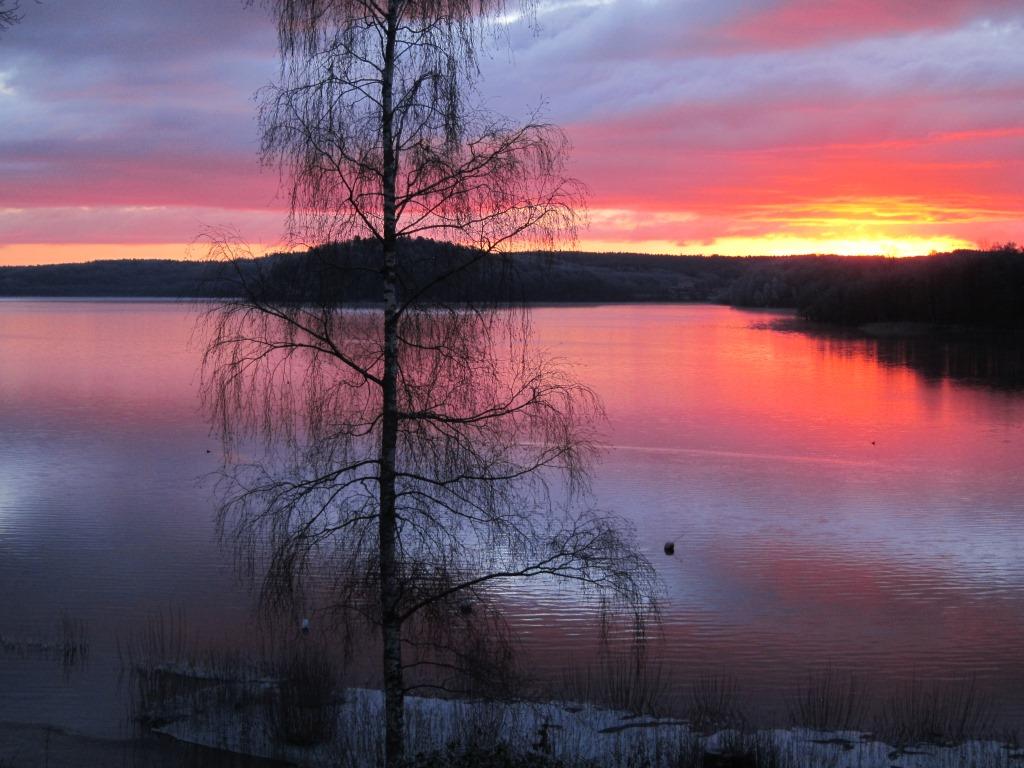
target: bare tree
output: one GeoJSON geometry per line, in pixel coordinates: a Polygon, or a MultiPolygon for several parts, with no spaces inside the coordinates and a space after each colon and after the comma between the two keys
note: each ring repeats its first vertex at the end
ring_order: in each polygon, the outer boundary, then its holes
{"type": "Polygon", "coordinates": [[[21,17],[19,13],[19,3],[15,0],[11,1],[7,0],[0,0],[0,32],[20,21],[21,17]]]}
{"type": "Polygon", "coordinates": [[[422,667],[457,670],[475,653],[461,627],[500,615],[493,587],[506,579],[565,579],[645,618],[653,608],[654,576],[618,520],[591,512],[578,503],[585,490],[600,405],[593,393],[530,342],[529,314],[504,300],[514,297],[500,254],[516,242],[548,243],[574,234],[583,190],[563,172],[568,143],[558,129],[537,119],[518,125],[472,105],[478,52],[504,7],[500,0],[272,0],[282,56],[281,82],[262,93],[263,158],[279,167],[290,196],[289,234],[293,245],[313,246],[308,254],[246,260],[224,237],[212,249],[234,266],[241,297],[207,310],[204,396],[228,449],[221,523],[261,576],[266,599],[306,600],[367,621],[380,629],[386,716],[385,761],[392,766],[404,761],[404,694],[424,681],[422,667]],[[458,245],[443,246],[413,239],[430,232],[458,245]],[[480,283],[490,282],[489,301],[481,301],[480,283]]]}

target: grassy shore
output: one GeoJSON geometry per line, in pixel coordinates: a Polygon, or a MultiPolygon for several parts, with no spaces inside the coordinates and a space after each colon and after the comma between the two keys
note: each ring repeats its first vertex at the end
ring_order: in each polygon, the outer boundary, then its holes
{"type": "MultiPolygon", "coordinates": [[[[913,682],[878,697],[851,676],[830,668],[810,677],[789,702],[781,722],[760,722],[750,715],[740,680],[707,675],[684,687],[671,683],[665,667],[610,652],[595,664],[568,670],[560,681],[523,683],[518,693],[498,700],[485,696],[409,697],[407,703],[409,751],[417,768],[452,766],[523,768],[706,768],[710,766],[756,768],[935,768],[1012,766],[1024,758],[1015,733],[997,730],[991,705],[972,682],[948,683],[913,682]]],[[[192,744],[304,766],[376,767],[382,759],[382,694],[374,689],[354,686],[345,662],[323,641],[300,639],[269,644],[255,655],[196,647],[182,628],[170,623],[149,628],[124,645],[123,657],[131,682],[133,716],[140,726],[192,744]]]]}

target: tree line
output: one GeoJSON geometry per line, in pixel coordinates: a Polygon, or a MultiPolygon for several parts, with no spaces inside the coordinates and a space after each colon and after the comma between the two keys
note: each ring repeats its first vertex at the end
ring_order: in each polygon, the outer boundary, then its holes
{"type": "MultiPolygon", "coordinates": [[[[690,257],[539,251],[475,258],[472,248],[423,238],[400,240],[402,280],[409,286],[436,282],[429,295],[434,299],[524,300],[530,303],[711,301],[744,271],[742,260],[723,257],[690,257]],[[454,279],[441,281],[434,279],[464,261],[471,264],[454,279]]],[[[234,260],[231,270],[218,261],[130,260],[103,260],[80,264],[0,267],[0,296],[204,298],[238,296],[257,275],[262,290],[293,298],[318,296],[324,290],[334,291],[341,300],[372,303],[379,300],[381,283],[379,245],[369,240],[357,238],[296,253],[279,253],[260,258],[234,260]]]]}
{"type": "Polygon", "coordinates": [[[1024,329],[1024,314],[1019,310],[1024,291],[1024,254],[1015,244],[1008,244],[984,251],[965,250],[914,258],[904,258],[813,256],[757,260],[718,296],[719,300],[737,306],[794,308],[807,320],[852,326],[883,322],[908,322],[1013,329],[1024,329]]]}
{"type": "MultiPolygon", "coordinates": [[[[711,302],[743,307],[794,308],[807,320],[848,325],[876,322],[909,322],[1021,329],[1024,316],[1018,309],[1024,290],[1024,253],[1013,243],[985,251],[969,250],[905,259],[874,257],[804,256],[743,258],[541,251],[475,259],[467,247],[423,238],[401,240],[401,280],[406,287],[433,285],[425,298],[436,301],[475,300],[538,303],[601,302],[711,302]],[[436,280],[463,261],[472,265],[453,280],[436,280]]],[[[305,251],[236,261],[230,271],[222,263],[205,261],[129,260],[41,266],[0,268],[0,296],[219,298],[241,295],[242,284],[256,285],[269,296],[299,300],[330,292],[351,303],[374,303],[382,293],[378,246],[370,241],[358,238],[305,251]]]]}

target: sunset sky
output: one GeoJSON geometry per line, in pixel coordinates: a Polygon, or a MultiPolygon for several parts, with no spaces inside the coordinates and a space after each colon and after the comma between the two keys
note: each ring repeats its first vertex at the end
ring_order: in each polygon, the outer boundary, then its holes
{"type": "MultiPolygon", "coordinates": [[[[590,226],[581,237],[581,249],[734,254],[830,252],[902,255],[1024,239],[1024,7],[1020,0],[565,0],[541,3],[538,31],[509,18],[509,46],[497,48],[484,63],[481,90],[492,108],[521,117],[543,102],[548,116],[566,129],[575,147],[571,171],[590,188],[590,226]]],[[[277,74],[275,35],[265,12],[236,0],[135,0],[113,3],[47,0],[23,3],[24,21],[0,35],[0,265],[122,257],[184,257],[187,245],[207,226],[234,226],[251,242],[272,247],[281,236],[283,213],[275,172],[260,170],[253,93],[277,74]]]]}

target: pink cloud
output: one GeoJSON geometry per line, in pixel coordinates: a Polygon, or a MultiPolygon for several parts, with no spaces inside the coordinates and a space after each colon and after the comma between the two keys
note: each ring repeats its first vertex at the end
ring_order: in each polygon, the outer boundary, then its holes
{"type": "Polygon", "coordinates": [[[712,34],[723,48],[763,49],[821,45],[843,40],[883,37],[952,28],[974,20],[1000,19],[1019,9],[1019,4],[1010,0],[848,0],[779,0],[766,6],[747,8],[726,21],[712,34]]]}
{"type": "MultiPolygon", "coordinates": [[[[567,7],[546,21],[539,39],[513,32],[516,60],[485,62],[484,93],[513,115],[546,94],[554,120],[565,125],[576,146],[571,170],[593,190],[592,209],[626,212],[618,217],[596,217],[592,238],[621,242],[713,242],[720,238],[825,233],[844,224],[838,213],[860,200],[859,223],[913,234],[1020,240],[1024,209],[1019,186],[1024,156],[1024,60],[1017,39],[1024,10],[1010,0],[838,0],[826,4],[810,0],[698,0],[682,5],[664,0],[639,4],[622,1],[599,7],[567,7]]],[[[195,237],[197,224],[237,224],[266,240],[283,217],[276,173],[259,171],[252,92],[273,77],[273,30],[258,12],[229,11],[188,0],[186,7],[163,0],[143,0],[129,12],[99,19],[84,35],[81,13],[62,14],[52,5],[31,6],[25,22],[5,38],[5,65],[0,70],[0,102],[6,128],[0,139],[0,207],[0,243],[183,243],[195,237]]]]}
{"type": "Polygon", "coordinates": [[[184,205],[235,209],[266,208],[275,201],[279,180],[273,172],[260,173],[255,156],[228,153],[218,154],[204,152],[171,154],[163,151],[153,153],[135,152],[119,153],[110,146],[91,147],[48,143],[7,150],[8,158],[4,165],[5,184],[0,185],[0,207],[63,206],[129,206],[184,205]]]}

